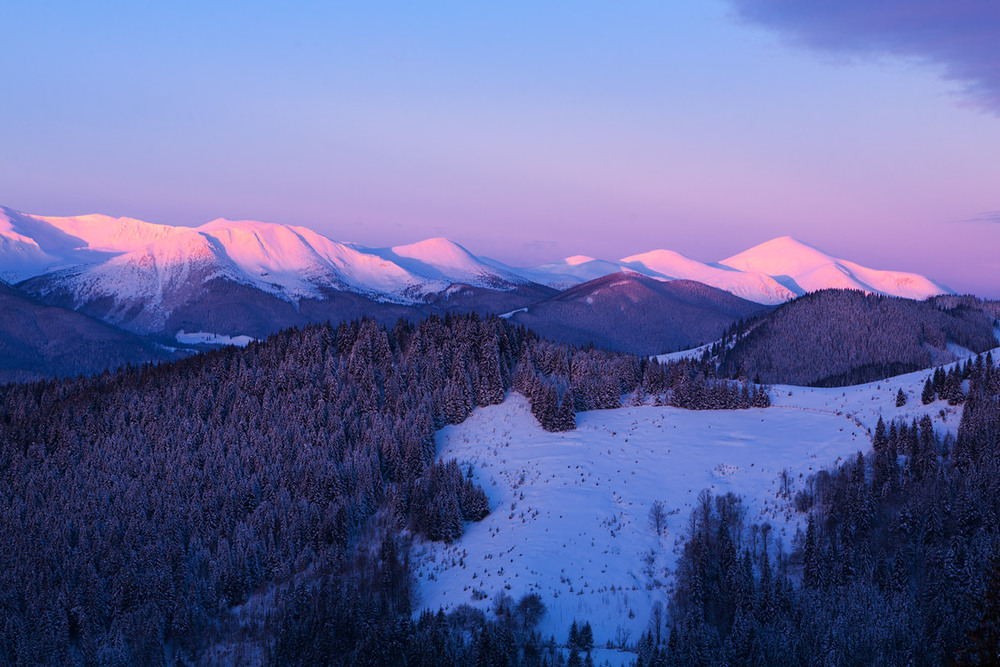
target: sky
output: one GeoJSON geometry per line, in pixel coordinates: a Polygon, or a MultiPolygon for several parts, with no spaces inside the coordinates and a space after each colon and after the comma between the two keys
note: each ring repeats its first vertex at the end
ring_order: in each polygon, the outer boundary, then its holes
{"type": "Polygon", "coordinates": [[[5,31],[0,61],[0,204],[43,216],[101,213],[190,226],[220,217],[306,225],[336,240],[383,247],[444,235],[480,254],[522,267],[578,254],[614,259],[660,247],[704,261],[718,260],[776,236],[790,235],[834,255],[877,268],[918,271],[962,292],[1000,298],[1000,9],[990,0],[815,0],[663,0],[481,3],[441,2],[48,2],[8,3],[0,12],[5,31]]]}

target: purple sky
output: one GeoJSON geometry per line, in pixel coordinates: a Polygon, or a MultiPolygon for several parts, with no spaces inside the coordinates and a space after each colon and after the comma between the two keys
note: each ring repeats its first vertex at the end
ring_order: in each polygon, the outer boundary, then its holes
{"type": "Polygon", "coordinates": [[[290,10],[271,3],[161,3],[123,9],[121,3],[19,3],[5,10],[5,46],[0,71],[7,97],[0,109],[0,204],[42,214],[110,213],[175,224],[196,224],[216,217],[251,218],[307,225],[335,239],[385,246],[441,235],[511,264],[528,265],[579,253],[611,259],[664,246],[702,260],[719,259],[775,236],[789,234],[829,252],[873,267],[920,271],[959,290],[1000,298],[1000,12],[991,2],[724,0],[601,2],[503,3],[296,3],[290,10]]]}

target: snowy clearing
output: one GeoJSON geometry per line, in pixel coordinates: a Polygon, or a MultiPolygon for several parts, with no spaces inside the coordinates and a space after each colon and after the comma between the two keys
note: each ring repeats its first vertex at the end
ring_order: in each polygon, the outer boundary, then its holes
{"type": "Polygon", "coordinates": [[[718,493],[733,491],[746,497],[749,523],[771,521],[787,546],[795,528],[788,502],[779,496],[781,470],[790,470],[793,491],[801,487],[806,475],[870,447],[867,432],[842,416],[790,408],[698,412],[651,406],[578,414],[578,429],[568,433],[547,433],[537,425],[524,398],[513,394],[504,404],[476,410],[464,424],[445,428],[439,433],[440,456],[472,463],[477,477],[490,496],[492,513],[451,546],[424,542],[417,546],[417,571],[423,607],[451,609],[463,602],[486,608],[495,594],[503,590],[516,599],[529,592],[538,592],[549,609],[541,624],[542,633],[563,640],[573,619],[590,620],[599,646],[608,641],[635,641],[645,627],[654,601],[666,602],[667,588],[691,509],[703,488],[718,493]],[[647,516],[655,500],[663,502],[668,515],[662,535],[656,536],[647,516]]]}
{"type": "Polygon", "coordinates": [[[529,592],[539,592],[548,609],[539,629],[563,642],[573,619],[593,623],[596,644],[634,642],[645,628],[654,602],[666,602],[678,554],[692,508],[703,488],[719,494],[731,491],[745,498],[748,524],[769,522],[787,550],[804,517],[791,508],[791,496],[805,485],[810,474],[870,449],[870,436],[880,415],[886,420],[932,416],[939,431],[956,431],[962,408],[939,401],[923,406],[919,391],[931,371],[925,370],[866,385],[831,389],[773,386],[771,408],[727,411],[690,411],[667,407],[642,406],[578,414],[576,431],[550,434],[539,427],[525,398],[513,393],[502,405],[476,409],[464,423],[444,428],[438,435],[439,457],[473,465],[474,475],[490,496],[492,513],[481,522],[469,525],[466,534],[453,545],[418,542],[415,563],[422,608],[450,610],[464,602],[487,610],[494,595],[502,591],[516,599],[529,592]],[[655,501],[662,501],[668,515],[659,537],[650,524],[649,511],[655,501]],[[781,471],[789,471],[790,494],[781,493],[781,471]],[[901,387],[907,395],[906,405],[896,408],[896,394],[901,387]]]}
{"type": "MultiPolygon", "coordinates": [[[[952,406],[942,399],[926,405],[921,404],[921,394],[924,382],[935,370],[928,369],[862,385],[831,388],[817,388],[788,385],[774,385],[770,392],[773,407],[800,410],[817,414],[828,414],[841,415],[868,430],[868,437],[873,433],[880,415],[887,424],[895,419],[918,420],[926,414],[931,415],[937,431],[956,433],[962,413],[962,405],[952,406]],[[903,389],[907,399],[905,405],[896,408],[896,397],[899,389],[903,389]]],[[[948,370],[955,364],[949,364],[942,367],[948,370]]],[[[995,356],[999,350],[993,350],[995,356]]]]}
{"type": "Polygon", "coordinates": [[[176,335],[176,339],[179,343],[193,345],[203,344],[218,345],[233,345],[239,347],[245,347],[256,339],[247,335],[231,336],[207,332],[196,332],[188,333],[181,330],[176,335]]]}

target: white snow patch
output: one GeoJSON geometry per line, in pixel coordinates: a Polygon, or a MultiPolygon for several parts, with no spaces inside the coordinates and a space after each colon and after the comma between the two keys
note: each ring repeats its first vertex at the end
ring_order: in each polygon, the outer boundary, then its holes
{"type": "Polygon", "coordinates": [[[499,317],[503,319],[507,319],[516,314],[522,312],[527,312],[529,308],[525,307],[524,308],[520,308],[500,315],[499,317]]]}
{"type": "Polygon", "coordinates": [[[203,344],[220,345],[231,345],[239,347],[245,347],[256,339],[247,335],[230,336],[226,335],[206,332],[196,332],[188,333],[181,330],[176,335],[176,339],[179,343],[191,345],[203,344]]]}
{"type": "Polygon", "coordinates": [[[704,352],[709,350],[716,343],[712,342],[698,347],[665,354],[656,355],[651,357],[661,363],[665,363],[674,362],[686,359],[699,359],[703,356],[704,352]]]}

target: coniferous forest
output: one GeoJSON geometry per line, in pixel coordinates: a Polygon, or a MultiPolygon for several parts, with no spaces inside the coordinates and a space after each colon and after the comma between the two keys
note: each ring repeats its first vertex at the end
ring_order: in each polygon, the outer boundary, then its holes
{"type": "Polygon", "coordinates": [[[984,352],[997,344],[994,335],[996,303],[972,298],[944,298],[919,301],[866,293],[856,290],[821,290],[785,303],[772,312],[734,326],[729,334],[733,343],[718,352],[722,374],[758,379],[764,382],[829,387],[866,383],[948,362],[954,359],[947,351],[948,344],[956,344],[975,353],[984,352]]]}
{"type": "Polygon", "coordinates": [[[407,664],[463,664],[473,655],[502,651],[515,664],[534,664],[543,652],[531,629],[545,605],[542,600],[497,601],[498,617],[482,619],[474,612],[413,620],[407,536],[450,541],[490,511],[487,497],[456,462],[436,462],[434,432],[444,424],[461,422],[474,407],[501,402],[512,385],[527,396],[541,425],[550,430],[573,429],[575,411],[620,406],[624,394],[656,394],[655,400],[690,407],[748,407],[767,398],[754,386],[715,379],[710,367],[694,362],[664,365],[631,356],[549,343],[500,319],[469,315],[382,327],[371,320],[286,331],[245,349],[226,349],[159,366],[148,365],[87,378],[5,386],[0,391],[0,533],[0,664],[155,664],[209,661],[239,636],[240,651],[255,645],[256,659],[279,664],[396,664],[407,654],[407,664]],[[231,609],[262,605],[257,627],[235,629],[226,623],[231,609]]]}
{"type": "MultiPolygon", "coordinates": [[[[413,538],[451,542],[490,512],[488,497],[459,462],[436,460],[434,432],[465,419],[474,407],[500,403],[511,389],[527,396],[542,428],[572,430],[577,411],[620,407],[625,401],[702,409],[767,407],[766,387],[719,377],[710,355],[668,363],[594,349],[551,343],[504,320],[468,314],[382,327],[372,320],[288,330],[244,349],[219,350],[169,364],[133,367],[92,377],[0,388],[0,532],[0,664],[169,664],[236,663],[366,665],[562,665],[564,652],[535,630],[546,602],[534,593],[516,601],[500,593],[486,612],[468,607],[416,616],[409,552],[413,538]]],[[[691,521],[672,601],[637,644],[639,664],[977,664],[997,646],[1000,548],[1000,376],[989,354],[950,371],[928,375],[924,399],[966,404],[957,438],[938,436],[929,420],[878,425],[871,453],[813,477],[793,501],[806,519],[793,551],[785,553],[767,525],[748,524],[739,497],[704,495],[691,521]]],[[[574,644],[570,661],[583,660],[574,644]]]]}

